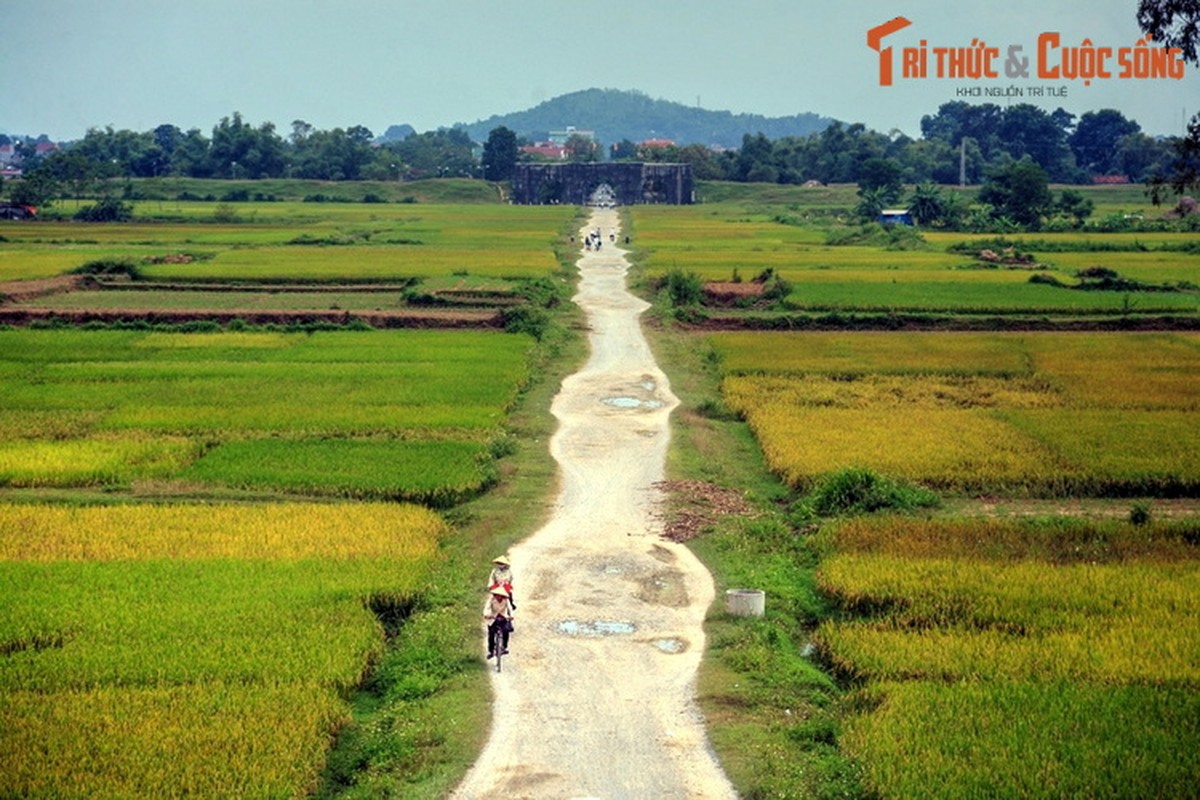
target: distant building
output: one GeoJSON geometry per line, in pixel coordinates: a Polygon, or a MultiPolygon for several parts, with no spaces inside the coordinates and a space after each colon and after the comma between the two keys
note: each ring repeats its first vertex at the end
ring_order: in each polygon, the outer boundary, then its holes
{"type": "MultiPolygon", "coordinates": [[[[21,174],[18,166],[23,161],[23,157],[18,148],[21,142],[12,142],[0,145],[0,167],[4,168],[6,176],[10,174],[12,169],[17,169],[16,175],[21,174]]],[[[49,141],[39,141],[34,143],[34,151],[37,157],[41,157],[60,149],[57,143],[49,141]]]]}
{"type": "Polygon", "coordinates": [[[664,148],[673,146],[677,143],[672,139],[655,138],[651,138],[640,142],[638,146],[642,148],[664,148]]]}
{"type": "Polygon", "coordinates": [[[549,131],[549,139],[551,143],[562,145],[566,143],[572,136],[577,136],[594,141],[595,139],[595,134],[594,130],[590,130],[578,129],[573,126],[567,126],[564,130],[549,131]]]}
{"type": "Polygon", "coordinates": [[[512,201],[516,204],[558,204],[587,205],[603,186],[605,192],[605,202],[623,205],[652,204],[690,204],[694,201],[691,165],[660,163],[519,163],[515,165],[512,180],[512,201]]]}
{"type": "Polygon", "coordinates": [[[566,160],[568,153],[567,149],[561,144],[556,144],[552,142],[542,142],[537,144],[521,146],[518,151],[540,159],[551,160],[566,160]]]}
{"type": "Polygon", "coordinates": [[[877,219],[879,223],[887,225],[901,224],[904,225],[913,225],[914,221],[909,209],[884,209],[880,213],[877,219]]]}

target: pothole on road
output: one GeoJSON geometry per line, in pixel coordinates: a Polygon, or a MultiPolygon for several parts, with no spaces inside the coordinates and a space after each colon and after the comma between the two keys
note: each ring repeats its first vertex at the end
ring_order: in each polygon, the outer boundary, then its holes
{"type": "Polygon", "coordinates": [[[636,409],[640,408],[649,409],[658,409],[663,407],[663,402],[659,400],[653,399],[644,400],[633,397],[624,396],[622,397],[613,397],[603,398],[601,402],[612,407],[624,409],[636,409]]]}
{"type": "Polygon", "coordinates": [[[597,620],[585,621],[569,619],[560,621],[557,626],[558,632],[571,636],[600,636],[629,635],[635,632],[636,628],[634,623],[625,621],[605,620],[597,620]]]}
{"type": "Polygon", "coordinates": [[[668,654],[676,654],[684,652],[688,646],[687,642],[677,637],[655,639],[652,644],[659,650],[668,654]]]}

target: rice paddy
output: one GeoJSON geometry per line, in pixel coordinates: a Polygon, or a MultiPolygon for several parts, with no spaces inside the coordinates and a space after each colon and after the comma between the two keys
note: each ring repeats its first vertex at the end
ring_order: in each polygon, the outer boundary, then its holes
{"type": "Polygon", "coordinates": [[[330,738],[349,716],[344,699],[384,647],[384,632],[371,607],[408,604],[420,592],[448,526],[429,509],[393,504],[194,504],[63,507],[0,502],[0,580],[6,588],[0,638],[0,795],[175,796],[192,792],[209,796],[294,796],[314,787],[330,738]]]}
{"type": "Polygon", "coordinates": [[[869,786],[882,797],[960,797],[980,794],[1034,797],[1188,796],[1199,764],[1195,745],[1200,738],[1200,635],[1200,531],[1195,520],[1134,525],[1129,522],[893,519],[848,521],[829,532],[833,551],[818,570],[818,582],[851,617],[822,624],[816,636],[835,669],[855,677],[856,694],[842,742],[865,766],[869,786]]]}
{"type": "Polygon", "coordinates": [[[973,254],[992,247],[993,236],[921,231],[919,239],[894,248],[884,244],[833,244],[844,222],[824,215],[806,221],[803,207],[753,207],[743,203],[716,203],[677,209],[642,207],[632,211],[643,268],[651,278],[678,270],[707,282],[748,281],[769,270],[786,280],[792,289],[784,304],[795,312],[927,312],[970,314],[1196,314],[1200,308],[1200,253],[1187,233],[1154,231],[1112,234],[1092,232],[1029,234],[1010,238],[1035,260],[1029,265],[1007,266],[978,260],[973,254]],[[1152,286],[1183,287],[1173,291],[1076,291],[1029,280],[1035,275],[1052,276],[1065,286],[1078,286],[1077,272],[1097,267],[1113,270],[1123,278],[1152,286]]]}
{"type": "Polygon", "coordinates": [[[717,334],[712,341],[723,362],[725,402],[748,421],[775,472],[800,489],[820,475],[849,467],[863,467],[946,491],[1041,497],[1082,496],[1182,496],[1200,488],[1200,339],[1191,334],[787,334],[717,334]]]}

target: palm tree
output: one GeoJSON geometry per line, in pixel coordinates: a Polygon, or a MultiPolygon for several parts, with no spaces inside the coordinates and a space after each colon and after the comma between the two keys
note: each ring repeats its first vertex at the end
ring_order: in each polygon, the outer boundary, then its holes
{"type": "Polygon", "coordinates": [[[949,206],[948,202],[943,196],[939,187],[931,182],[924,182],[915,186],[909,205],[909,210],[914,220],[920,225],[925,226],[939,222],[946,216],[949,206]]]}
{"type": "Polygon", "coordinates": [[[887,193],[885,187],[877,187],[865,189],[861,188],[858,193],[860,199],[855,208],[855,214],[866,221],[875,221],[887,204],[887,193]]]}

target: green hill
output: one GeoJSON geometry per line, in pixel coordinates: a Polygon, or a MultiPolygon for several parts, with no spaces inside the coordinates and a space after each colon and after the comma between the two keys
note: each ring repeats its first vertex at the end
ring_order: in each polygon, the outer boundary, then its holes
{"type": "Polygon", "coordinates": [[[624,139],[637,142],[652,138],[670,139],[681,145],[692,144],[714,145],[735,148],[741,146],[743,135],[762,132],[772,140],[788,135],[805,136],[822,130],[835,120],[810,113],[802,113],[786,117],[767,118],[761,115],[708,110],[663,100],[655,100],[640,92],[593,88],[564,95],[546,101],[528,110],[493,116],[470,124],[459,123],[475,141],[484,142],[492,129],[502,125],[531,140],[544,140],[550,130],[561,130],[569,126],[594,131],[597,138],[604,145],[614,144],[624,139]]]}

